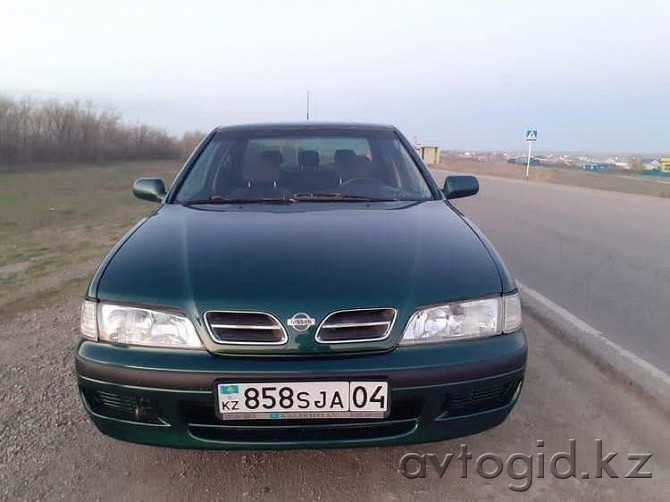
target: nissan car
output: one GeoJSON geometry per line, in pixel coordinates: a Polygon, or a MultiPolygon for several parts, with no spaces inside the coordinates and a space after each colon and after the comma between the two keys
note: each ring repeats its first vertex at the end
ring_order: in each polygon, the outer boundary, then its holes
{"type": "Polygon", "coordinates": [[[379,446],[430,442],[478,433],[503,423],[520,396],[527,360],[527,341],[521,325],[521,304],[515,282],[490,242],[451,202],[478,193],[478,180],[470,176],[448,176],[441,189],[410,142],[393,126],[305,122],[297,124],[265,124],[218,127],[193,152],[167,191],[161,179],[141,178],[132,186],[136,197],[156,203],[155,210],[126,233],[100,265],[89,284],[81,310],[81,339],[76,352],[77,387],[86,410],[100,432],[123,441],[179,448],[228,449],[269,449],[379,446]]]}

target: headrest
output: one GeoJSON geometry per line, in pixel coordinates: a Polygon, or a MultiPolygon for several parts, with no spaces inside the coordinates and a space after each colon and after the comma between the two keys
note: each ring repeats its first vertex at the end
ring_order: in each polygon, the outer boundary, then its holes
{"type": "Polygon", "coordinates": [[[283,160],[283,156],[281,152],[277,150],[266,150],[262,152],[261,157],[262,160],[271,162],[278,165],[282,164],[283,160]]]}
{"type": "Polygon", "coordinates": [[[356,155],[356,164],[361,167],[366,167],[371,165],[371,161],[367,156],[363,155],[356,155]]]}
{"type": "Polygon", "coordinates": [[[318,151],[307,150],[299,152],[298,159],[299,165],[309,167],[318,167],[319,163],[319,155],[318,151]]]}
{"type": "Polygon", "coordinates": [[[350,164],[354,162],[356,155],[354,151],[349,149],[340,149],[335,151],[334,158],[335,162],[339,164],[350,164]]]}

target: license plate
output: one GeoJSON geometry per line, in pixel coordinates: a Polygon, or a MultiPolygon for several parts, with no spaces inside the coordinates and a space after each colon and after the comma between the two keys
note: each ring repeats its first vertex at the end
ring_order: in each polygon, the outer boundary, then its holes
{"type": "Polygon", "coordinates": [[[376,418],[385,418],[389,413],[390,407],[387,382],[377,381],[363,381],[341,382],[283,382],[261,383],[218,383],[216,387],[218,415],[224,420],[273,419],[376,418]]]}

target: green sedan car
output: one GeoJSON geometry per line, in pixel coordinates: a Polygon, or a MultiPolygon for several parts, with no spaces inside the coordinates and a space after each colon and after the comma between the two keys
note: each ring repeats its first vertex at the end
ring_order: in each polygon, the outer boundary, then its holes
{"type": "Polygon", "coordinates": [[[305,124],[248,125],[216,128],[194,151],[167,192],[161,179],[138,179],[133,188],[136,197],[158,203],[157,209],[131,229],[111,251],[92,278],[81,311],[81,340],[76,355],[78,389],[87,412],[101,433],[126,441],[179,448],[254,449],[348,447],[422,443],[473,434],[503,423],[520,395],[527,359],[527,341],[521,326],[521,306],[515,282],[486,237],[451,204],[451,199],[476,194],[480,186],[471,176],[448,176],[441,190],[407,139],[395,127],[357,124],[305,124]]]}

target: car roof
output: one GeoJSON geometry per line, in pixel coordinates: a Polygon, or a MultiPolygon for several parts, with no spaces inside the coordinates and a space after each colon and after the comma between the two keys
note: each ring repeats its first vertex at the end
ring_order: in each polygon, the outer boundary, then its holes
{"type": "Polygon", "coordinates": [[[391,131],[395,130],[394,126],[390,125],[359,123],[339,122],[306,122],[266,123],[243,124],[226,126],[220,126],[216,128],[217,132],[271,131],[298,130],[350,130],[373,131],[380,131],[382,130],[391,131]]]}

